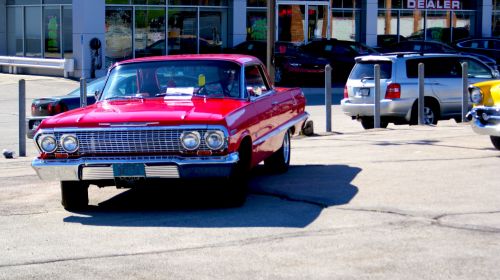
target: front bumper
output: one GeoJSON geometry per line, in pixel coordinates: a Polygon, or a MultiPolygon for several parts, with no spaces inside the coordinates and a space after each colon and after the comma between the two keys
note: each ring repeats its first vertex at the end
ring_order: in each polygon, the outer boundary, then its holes
{"type": "Polygon", "coordinates": [[[191,158],[176,156],[159,156],[137,157],[103,158],[60,159],[55,159],[45,160],[37,158],[32,161],[32,166],[40,178],[47,181],[53,180],[68,181],[89,181],[112,180],[116,178],[113,169],[113,164],[122,164],[127,163],[144,164],[145,174],[145,179],[189,178],[230,177],[234,165],[239,161],[239,154],[235,152],[225,156],[213,157],[197,157],[191,158]]]}
{"type": "Polygon", "coordinates": [[[467,114],[467,118],[471,121],[471,126],[474,132],[483,135],[487,135],[500,137],[500,107],[489,107],[479,106],[474,108],[467,114]]]}

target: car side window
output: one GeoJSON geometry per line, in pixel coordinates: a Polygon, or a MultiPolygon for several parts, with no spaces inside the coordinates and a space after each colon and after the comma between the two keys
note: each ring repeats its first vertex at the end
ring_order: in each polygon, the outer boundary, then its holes
{"type": "Polygon", "coordinates": [[[264,94],[269,91],[269,89],[265,82],[265,80],[263,77],[263,71],[260,66],[253,65],[245,67],[245,87],[249,96],[259,96],[264,94]]]}
{"type": "Polygon", "coordinates": [[[418,78],[418,65],[420,62],[424,63],[424,74],[425,78],[457,78],[461,77],[461,66],[458,60],[454,58],[446,57],[437,57],[439,58],[416,59],[412,59],[407,61],[406,65],[408,78],[418,78]]]}
{"type": "Polygon", "coordinates": [[[473,59],[467,58],[461,60],[461,62],[467,62],[468,64],[468,77],[473,78],[493,78],[491,70],[486,66],[485,66],[478,62],[473,59]]]}

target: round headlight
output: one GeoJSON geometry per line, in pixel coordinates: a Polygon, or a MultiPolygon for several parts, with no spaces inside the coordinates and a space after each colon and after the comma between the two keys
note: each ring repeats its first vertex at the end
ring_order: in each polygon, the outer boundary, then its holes
{"type": "Polygon", "coordinates": [[[471,87],[470,89],[469,87],[469,91],[470,101],[474,104],[479,104],[481,103],[483,99],[483,95],[480,89],[481,88],[475,87],[471,87]]]}
{"type": "Polygon", "coordinates": [[[47,153],[51,153],[57,150],[57,142],[54,136],[52,135],[44,135],[40,137],[38,141],[39,145],[43,152],[47,153]]]}
{"type": "Polygon", "coordinates": [[[213,150],[217,150],[221,149],[224,145],[224,136],[223,132],[219,131],[208,131],[205,135],[204,139],[206,144],[209,148],[213,150]]]}
{"type": "Polygon", "coordinates": [[[181,144],[183,148],[190,151],[194,150],[198,148],[200,144],[200,135],[198,132],[194,131],[188,131],[190,132],[186,132],[182,133],[181,138],[181,144]]]}
{"type": "Polygon", "coordinates": [[[69,153],[73,153],[77,151],[79,147],[79,144],[77,139],[76,136],[72,135],[63,135],[60,140],[60,144],[63,149],[67,152],[69,153]]]}

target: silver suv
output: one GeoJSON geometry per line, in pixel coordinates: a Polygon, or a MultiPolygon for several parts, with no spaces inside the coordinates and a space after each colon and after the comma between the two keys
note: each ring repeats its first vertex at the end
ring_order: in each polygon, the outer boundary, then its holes
{"type": "Polygon", "coordinates": [[[440,120],[453,118],[458,121],[461,119],[462,83],[462,72],[461,63],[467,62],[469,83],[474,83],[498,77],[498,71],[492,69],[474,57],[451,54],[427,54],[402,53],[398,54],[376,55],[356,57],[356,63],[351,72],[344,90],[344,98],[341,102],[341,107],[345,114],[360,121],[365,129],[373,128],[374,80],[374,65],[379,63],[381,70],[381,127],[387,127],[388,123],[401,124],[417,124],[418,75],[418,63],[424,63],[425,73],[425,106],[424,111],[426,124],[436,124],[440,120]]]}

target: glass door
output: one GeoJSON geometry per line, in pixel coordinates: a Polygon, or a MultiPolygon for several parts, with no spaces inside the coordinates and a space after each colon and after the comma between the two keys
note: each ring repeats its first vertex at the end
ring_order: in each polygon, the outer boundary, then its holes
{"type": "Polygon", "coordinates": [[[282,41],[300,43],[306,43],[314,39],[329,38],[330,30],[330,6],[329,2],[309,1],[306,3],[303,1],[277,1],[276,18],[276,41],[282,41]]]}

